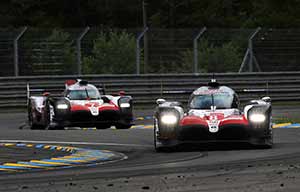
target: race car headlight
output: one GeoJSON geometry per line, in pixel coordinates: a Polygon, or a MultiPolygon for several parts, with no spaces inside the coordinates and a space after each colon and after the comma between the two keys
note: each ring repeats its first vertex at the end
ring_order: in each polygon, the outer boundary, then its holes
{"type": "Polygon", "coordinates": [[[118,101],[118,103],[119,107],[123,110],[121,111],[127,111],[131,110],[132,104],[132,98],[129,96],[123,96],[125,97],[121,97],[118,101]]]}
{"type": "Polygon", "coordinates": [[[257,123],[261,123],[265,122],[266,118],[267,117],[263,114],[252,114],[249,116],[249,120],[252,122],[257,123]]]}
{"type": "Polygon", "coordinates": [[[122,108],[129,108],[130,107],[130,103],[121,103],[120,106],[122,108]]]}
{"type": "Polygon", "coordinates": [[[161,122],[166,125],[173,125],[177,123],[178,119],[176,115],[174,114],[165,114],[161,116],[161,122]]]}
{"type": "Polygon", "coordinates": [[[68,109],[68,105],[66,104],[59,104],[55,107],[58,109],[63,110],[68,109]]]}

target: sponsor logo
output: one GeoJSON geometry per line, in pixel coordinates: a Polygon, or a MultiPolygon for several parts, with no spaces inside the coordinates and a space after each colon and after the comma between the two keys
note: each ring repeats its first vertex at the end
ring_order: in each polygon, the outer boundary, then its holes
{"type": "Polygon", "coordinates": [[[93,116],[98,116],[99,114],[99,107],[97,107],[94,103],[90,108],[89,106],[90,111],[93,116]]]}
{"type": "Polygon", "coordinates": [[[215,133],[219,131],[219,125],[220,121],[218,120],[217,116],[212,116],[211,115],[210,120],[207,121],[209,129],[209,130],[211,133],[215,133]]]}

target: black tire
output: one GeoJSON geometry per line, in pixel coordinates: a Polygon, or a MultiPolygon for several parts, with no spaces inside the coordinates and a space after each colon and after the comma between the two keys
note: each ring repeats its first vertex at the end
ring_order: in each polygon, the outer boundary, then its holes
{"type": "Polygon", "coordinates": [[[258,144],[254,144],[254,148],[261,149],[271,149],[273,146],[273,137],[272,135],[268,138],[264,139],[264,141],[262,141],[262,142],[258,144]]]}
{"type": "Polygon", "coordinates": [[[153,134],[154,138],[154,147],[156,152],[172,152],[174,149],[171,147],[161,146],[157,146],[157,140],[156,129],[157,129],[155,125],[154,126],[154,130],[153,128],[154,132],[153,134]]]}
{"type": "Polygon", "coordinates": [[[156,138],[154,135],[154,147],[156,152],[170,152],[168,153],[175,151],[175,147],[171,147],[161,146],[158,147],[156,143],[156,138]]]}
{"type": "Polygon", "coordinates": [[[111,127],[111,125],[105,124],[101,125],[97,125],[96,128],[97,129],[107,129],[111,127]]]}
{"type": "Polygon", "coordinates": [[[268,135],[266,139],[265,140],[263,145],[259,146],[259,148],[266,149],[271,149],[273,146],[273,132],[274,131],[270,130],[268,135]]]}
{"type": "Polygon", "coordinates": [[[116,129],[130,129],[132,125],[128,124],[117,124],[119,125],[115,125],[116,129]]]}
{"type": "Polygon", "coordinates": [[[273,138],[269,138],[271,139],[266,139],[265,144],[264,144],[260,146],[259,147],[259,148],[266,149],[271,149],[273,146],[273,138]]]}
{"type": "Polygon", "coordinates": [[[164,147],[162,146],[158,147],[156,141],[156,136],[154,136],[154,147],[156,152],[168,152],[169,151],[168,147],[164,147]]]}
{"type": "Polygon", "coordinates": [[[43,129],[43,127],[39,125],[34,124],[32,120],[32,113],[30,114],[31,116],[29,120],[28,119],[28,124],[30,128],[30,129],[35,130],[39,130],[43,129]]]}
{"type": "Polygon", "coordinates": [[[52,130],[64,130],[64,127],[59,125],[52,125],[51,123],[51,119],[50,114],[51,116],[50,112],[51,114],[50,109],[50,102],[48,99],[46,102],[46,108],[44,116],[45,114],[45,128],[43,129],[52,130]]]}
{"type": "Polygon", "coordinates": [[[64,130],[64,127],[62,126],[50,126],[50,125],[45,129],[50,130],[64,130]]]}
{"type": "Polygon", "coordinates": [[[29,125],[30,129],[35,130],[42,129],[42,126],[35,124],[33,122],[32,106],[31,101],[29,101],[29,102],[28,107],[28,127],[29,125]]]}
{"type": "Polygon", "coordinates": [[[255,145],[254,148],[259,149],[271,149],[272,147],[273,146],[268,144],[265,144],[261,145],[255,145]]]}

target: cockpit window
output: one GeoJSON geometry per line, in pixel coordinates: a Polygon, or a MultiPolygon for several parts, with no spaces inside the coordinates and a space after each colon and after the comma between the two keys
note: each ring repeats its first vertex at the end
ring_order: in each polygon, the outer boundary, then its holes
{"type": "Polygon", "coordinates": [[[190,102],[190,108],[195,109],[211,109],[211,106],[216,106],[216,109],[225,109],[236,108],[236,106],[233,106],[234,102],[233,103],[234,97],[232,94],[224,93],[212,93],[214,94],[202,95],[197,95],[192,98],[190,102]]]}
{"type": "Polygon", "coordinates": [[[93,89],[83,89],[81,90],[68,90],[66,96],[67,97],[72,100],[84,100],[89,99],[93,100],[100,99],[100,95],[98,91],[99,90],[93,89]]]}

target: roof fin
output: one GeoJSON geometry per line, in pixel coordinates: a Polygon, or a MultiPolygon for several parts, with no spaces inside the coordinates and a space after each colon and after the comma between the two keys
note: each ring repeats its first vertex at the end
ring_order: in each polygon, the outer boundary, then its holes
{"type": "Polygon", "coordinates": [[[214,79],[210,79],[212,80],[208,83],[208,87],[209,86],[213,88],[216,88],[220,86],[220,85],[217,81],[217,80],[213,78],[214,79]]]}

